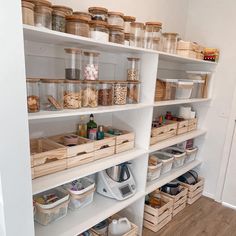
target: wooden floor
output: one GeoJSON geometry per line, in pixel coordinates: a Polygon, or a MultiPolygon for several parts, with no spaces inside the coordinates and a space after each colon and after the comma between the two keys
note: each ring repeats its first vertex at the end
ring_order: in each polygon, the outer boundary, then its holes
{"type": "Polygon", "coordinates": [[[147,229],[144,229],[143,236],[236,236],[236,211],[229,208],[224,207],[220,204],[206,197],[203,197],[192,205],[187,207],[181,212],[172,219],[172,221],[165,226],[159,232],[155,233],[147,229]]]}

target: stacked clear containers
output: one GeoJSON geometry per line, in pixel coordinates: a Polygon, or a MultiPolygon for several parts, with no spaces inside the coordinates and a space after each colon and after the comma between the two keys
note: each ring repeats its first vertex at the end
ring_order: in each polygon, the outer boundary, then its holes
{"type": "Polygon", "coordinates": [[[102,21],[97,21],[95,20],[90,22],[90,36],[91,38],[96,40],[100,42],[108,42],[109,40],[109,32],[108,25],[107,23],[102,21]]]}
{"type": "Polygon", "coordinates": [[[73,80],[79,80],[81,77],[81,54],[82,54],[80,49],[76,48],[66,48],[65,50],[66,54],[65,59],[65,64],[66,68],[65,71],[65,75],[66,79],[73,80]]]}
{"type": "Polygon", "coordinates": [[[97,107],[98,105],[98,85],[97,81],[85,81],[83,82],[82,105],[84,107],[97,107]]]}
{"type": "Polygon", "coordinates": [[[140,97],[140,82],[136,81],[129,81],[127,84],[127,104],[135,104],[139,103],[140,97]]]}
{"type": "Polygon", "coordinates": [[[52,29],[56,31],[63,32],[65,32],[66,20],[66,16],[65,12],[57,10],[53,10],[52,15],[52,29]]]}
{"type": "Polygon", "coordinates": [[[29,113],[38,112],[40,109],[40,102],[39,85],[39,79],[28,79],[26,80],[27,84],[27,103],[28,111],[29,113]]]}
{"type": "Polygon", "coordinates": [[[92,18],[92,20],[103,21],[107,21],[107,16],[108,10],[106,8],[98,7],[90,7],[88,10],[90,14],[91,12],[92,18]]]}
{"type": "Polygon", "coordinates": [[[83,76],[84,80],[98,80],[99,78],[99,53],[95,52],[84,52],[83,69],[83,76]]]}
{"type": "Polygon", "coordinates": [[[139,22],[133,22],[129,25],[131,25],[131,31],[130,33],[134,35],[134,46],[139,47],[143,47],[144,45],[144,24],[139,22]]]}
{"type": "Polygon", "coordinates": [[[127,57],[128,63],[127,76],[127,80],[130,81],[139,81],[140,77],[140,58],[130,57],[128,59],[127,57]]]}
{"type": "Polygon", "coordinates": [[[124,32],[123,27],[112,25],[114,26],[109,26],[109,41],[114,43],[123,44],[124,44],[124,32]]]}
{"type": "Polygon", "coordinates": [[[161,49],[161,38],[162,34],[161,31],[162,27],[162,23],[158,22],[146,22],[145,30],[145,34],[144,47],[148,49],[159,50],[161,49]]]}
{"type": "Polygon", "coordinates": [[[33,25],[34,27],[34,6],[36,6],[32,3],[27,1],[22,1],[22,18],[23,24],[33,25]]]}
{"type": "Polygon", "coordinates": [[[113,99],[114,95],[113,88],[113,82],[111,81],[99,81],[98,99],[98,105],[105,106],[109,106],[113,105],[113,99]]]}
{"type": "Polygon", "coordinates": [[[177,49],[178,34],[176,33],[163,33],[162,36],[162,50],[165,52],[175,54],[177,49]]]}
{"type": "Polygon", "coordinates": [[[124,26],[124,14],[120,12],[108,12],[108,24],[110,25],[119,26],[123,28],[124,26]]]}
{"type": "Polygon", "coordinates": [[[124,105],[126,104],[127,92],[127,82],[125,81],[116,81],[116,83],[115,81],[113,85],[114,91],[114,104],[117,105],[124,105]]]}

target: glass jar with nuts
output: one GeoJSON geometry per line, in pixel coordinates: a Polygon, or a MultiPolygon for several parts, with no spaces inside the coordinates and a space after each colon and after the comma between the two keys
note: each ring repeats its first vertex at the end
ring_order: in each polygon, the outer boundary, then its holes
{"type": "Polygon", "coordinates": [[[40,108],[40,104],[39,89],[39,79],[28,79],[26,80],[27,84],[27,102],[28,112],[30,113],[39,112],[40,108]]]}
{"type": "Polygon", "coordinates": [[[113,85],[114,91],[114,105],[124,105],[126,104],[127,90],[127,82],[125,81],[116,81],[116,83],[115,81],[113,85]]]}
{"type": "Polygon", "coordinates": [[[140,97],[140,82],[136,81],[129,81],[127,87],[127,103],[130,104],[135,104],[139,103],[140,97]]]}
{"type": "Polygon", "coordinates": [[[105,106],[109,106],[113,105],[113,81],[99,81],[98,99],[98,105],[105,106]]]}
{"type": "Polygon", "coordinates": [[[139,81],[140,69],[140,58],[130,57],[126,59],[128,59],[127,79],[129,81],[139,81]]]}
{"type": "Polygon", "coordinates": [[[84,107],[97,107],[98,105],[98,85],[97,81],[85,81],[83,82],[82,105],[84,107]]]}

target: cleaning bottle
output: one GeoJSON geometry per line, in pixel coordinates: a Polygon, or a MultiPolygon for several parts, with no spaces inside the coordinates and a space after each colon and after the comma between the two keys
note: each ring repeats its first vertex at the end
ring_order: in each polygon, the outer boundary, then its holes
{"type": "Polygon", "coordinates": [[[117,220],[116,219],[112,220],[113,221],[109,224],[108,231],[108,236],[121,236],[125,234],[131,230],[131,225],[130,221],[126,218],[121,218],[117,220]]]}

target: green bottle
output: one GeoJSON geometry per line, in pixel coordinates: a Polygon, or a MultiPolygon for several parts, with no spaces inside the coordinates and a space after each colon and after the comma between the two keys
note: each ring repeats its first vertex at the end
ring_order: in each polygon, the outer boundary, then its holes
{"type": "Polygon", "coordinates": [[[92,140],[96,140],[97,138],[97,125],[95,121],[94,122],[94,117],[92,113],[90,116],[90,120],[87,124],[87,138],[92,140]]]}
{"type": "Polygon", "coordinates": [[[103,126],[102,125],[98,127],[97,138],[97,140],[100,140],[104,139],[104,135],[103,126]]]}

